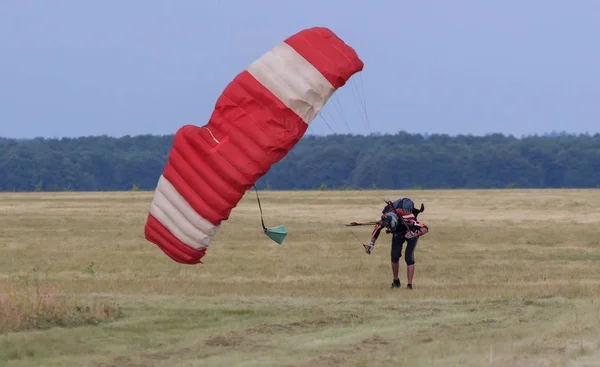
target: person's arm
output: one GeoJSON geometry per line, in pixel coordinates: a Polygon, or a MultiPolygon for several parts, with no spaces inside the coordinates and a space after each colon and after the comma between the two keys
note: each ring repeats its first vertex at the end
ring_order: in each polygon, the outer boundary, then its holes
{"type": "Polygon", "coordinates": [[[381,231],[383,227],[383,222],[381,219],[377,221],[373,230],[371,236],[369,243],[366,245],[362,245],[365,247],[365,251],[369,254],[370,254],[381,231]]]}
{"type": "Polygon", "coordinates": [[[377,221],[371,235],[370,244],[374,245],[377,240],[380,233],[383,228],[383,224],[381,220],[377,221]]]}
{"type": "Polygon", "coordinates": [[[407,239],[419,237],[427,233],[428,233],[429,229],[428,226],[416,220],[413,220],[410,224],[411,231],[407,232],[405,236],[407,239]]]}

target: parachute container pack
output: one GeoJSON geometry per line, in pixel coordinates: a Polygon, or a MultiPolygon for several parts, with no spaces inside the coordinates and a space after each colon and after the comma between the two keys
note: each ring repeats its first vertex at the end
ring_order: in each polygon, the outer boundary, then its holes
{"type": "Polygon", "coordinates": [[[281,42],[252,63],[228,84],[217,99],[214,110],[207,124],[203,126],[186,125],[177,130],[163,173],[160,175],[144,229],[145,238],[156,245],[174,261],[184,264],[200,264],[212,239],[248,189],[276,163],[282,159],[302,137],[310,124],[337,89],[345,85],[351,76],[363,69],[364,64],[353,49],[328,28],[315,27],[300,31],[281,42]]]}

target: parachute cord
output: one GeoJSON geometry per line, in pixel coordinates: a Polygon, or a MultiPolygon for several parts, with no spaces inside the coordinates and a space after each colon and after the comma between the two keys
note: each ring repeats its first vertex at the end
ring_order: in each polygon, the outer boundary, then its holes
{"type": "Polygon", "coordinates": [[[359,114],[362,114],[361,119],[363,123],[363,127],[365,128],[365,132],[367,135],[370,133],[368,125],[366,120],[365,117],[364,105],[362,100],[359,94],[356,84],[352,83],[351,82],[352,86],[351,88],[359,110],[359,114]]]}
{"type": "Polygon", "coordinates": [[[359,243],[363,244],[363,241],[358,237],[359,236],[355,234],[357,233],[355,233],[350,229],[349,229],[350,231],[359,242],[359,243]]]}
{"type": "Polygon", "coordinates": [[[366,102],[364,96],[364,89],[362,81],[362,75],[359,74],[358,77],[360,82],[360,86],[359,86],[353,82],[349,83],[353,86],[351,88],[355,99],[357,100],[357,104],[361,114],[361,119],[365,128],[367,134],[370,135],[371,131],[370,130],[370,124],[367,112],[366,106],[366,102]]]}
{"type": "Polygon", "coordinates": [[[341,107],[337,98],[337,95],[333,95],[332,99],[331,97],[331,102],[333,106],[338,113],[341,117],[342,119],[349,131],[350,132],[351,130],[348,124],[348,120],[346,118],[342,108],[341,107]]]}
{"type": "MultiPolygon", "coordinates": [[[[331,120],[332,122],[333,120],[333,125],[335,125],[336,129],[339,127],[338,122],[337,124],[336,119],[334,115],[329,110],[325,110],[321,113],[323,114],[326,112],[331,120]]],[[[347,123],[346,124],[346,125],[348,129],[348,133],[350,133],[350,130],[347,123]]],[[[337,132],[337,133],[341,133],[341,130],[337,132]]],[[[335,131],[334,133],[336,133],[335,131]]]]}
{"type": "Polygon", "coordinates": [[[361,98],[364,111],[366,120],[367,120],[367,125],[368,123],[370,128],[370,124],[367,111],[366,99],[364,95],[364,88],[362,74],[359,74],[358,77],[360,84],[361,98]]]}
{"type": "Polygon", "coordinates": [[[265,231],[266,233],[267,229],[265,226],[263,218],[263,214],[261,206],[260,201],[258,194],[258,191],[255,185],[253,185],[254,188],[256,193],[258,204],[260,212],[261,218],[261,222],[264,233],[265,231]]]}
{"type": "Polygon", "coordinates": [[[328,122],[323,116],[322,113],[319,113],[318,115],[325,123],[334,134],[335,132],[334,130],[328,122]]]}

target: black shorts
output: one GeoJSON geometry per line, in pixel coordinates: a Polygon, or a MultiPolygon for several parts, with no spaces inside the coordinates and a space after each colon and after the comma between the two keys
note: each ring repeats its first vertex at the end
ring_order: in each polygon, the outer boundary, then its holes
{"type": "Polygon", "coordinates": [[[418,240],[418,237],[407,240],[405,239],[403,234],[393,234],[392,240],[391,253],[391,263],[398,263],[400,258],[404,242],[406,241],[407,245],[405,253],[405,261],[407,265],[411,265],[415,264],[414,253],[418,240]]]}

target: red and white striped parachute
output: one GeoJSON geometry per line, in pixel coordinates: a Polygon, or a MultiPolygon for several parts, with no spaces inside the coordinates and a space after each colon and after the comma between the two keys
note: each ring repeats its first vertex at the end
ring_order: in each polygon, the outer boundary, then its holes
{"type": "Polygon", "coordinates": [[[248,189],[276,163],[281,160],[302,137],[310,124],[337,89],[345,85],[352,75],[362,70],[364,65],[354,50],[327,28],[315,27],[300,31],[275,46],[233,79],[218,98],[213,112],[207,124],[201,127],[186,124],[176,132],[166,165],[157,185],[144,230],[146,239],[155,244],[177,263],[197,264],[204,255],[211,239],[248,189]]]}

